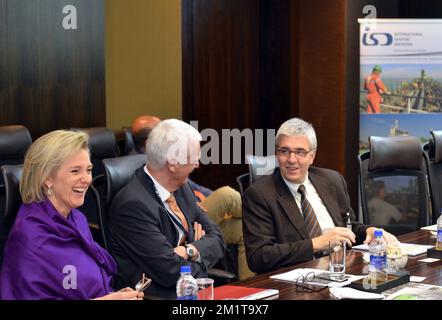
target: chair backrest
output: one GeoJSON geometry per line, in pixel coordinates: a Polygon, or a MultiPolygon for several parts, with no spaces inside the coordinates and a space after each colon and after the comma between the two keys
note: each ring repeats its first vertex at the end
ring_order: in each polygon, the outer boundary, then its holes
{"type": "Polygon", "coordinates": [[[102,163],[102,159],[116,157],[118,156],[118,149],[115,134],[111,129],[104,127],[91,127],[89,128],[74,128],[71,130],[79,130],[84,132],[88,134],[89,138],[89,147],[91,155],[91,161],[93,164],[93,174],[94,180],[104,175],[105,170],[102,163]]]}
{"type": "MultiPolygon", "coordinates": [[[[102,160],[106,158],[117,157],[118,155],[118,147],[114,131],[105,127],[91,127],[89,128],[72,128],[72,130],[78,130],[87,133],[89,137],[89,147],[91,155],[91,161],[93,165],[92,176],[93,174],[93,180],[92,184],[98,193],[100,198],[100,203],[105,202],[106,185],[105,171],[102,160]]],[[[88,219],[93,219],[94,215],[88,217],[88,219]]],[[[94,223],[98,223],[98,221],[94,221],[94,223]]]]}
{"type": "Polygon", "coordinates": [[[126,185],[129,180],[133,175],[137,169],[146,163],[146,156],[143,154],[138,154],[134,155],[130,155],[114,158],[104,159],[103,163],[106,173],[106,183],[107,187],[106,196],[106,205],[108,206],[115,195],[120,189],[126,185]]]}
{"type": "Polygon", "coordinates": [[[265,175],[269,175],[273,173],[274,169],[279,166],[275,155],[265,156],[246,155],[246,161],[249,166],[249,186],[260,177],[265,175]]]}
{"type": "Polygon", "coordinates": [[[135,148],[135,143],[133,137],[132,132],[130,127],[123,127],[124,138],[125,142],[124,149],[125,155],[126,155],[132,150],[135,148]]]}
{"type": "Polygon", "coordinates": [[[430,185],[430,189],[432,209],[432,223],[435,224],[436,223],[440,213],[442,210],[442,131],[431,131],[432,140],[423,147],[427,155],[425,159],[427,163],[428,170],[428,174],[430,185]]]}
{"type": "Polygon", "coordinates": [[[12,225],[14,221],[20,205],[22,202],[19,190],[19,184],[23,169],[23,164],[18,164],[16,165],[3,165],[1,168],[2,174],[5,184],[5,194],[6,196],[4,217],[7,224],[12,225]]]}
{"type": "Polygon", "coordinates": [[[5,165],[1,167],[2,174],[1,174],[4,179],[5,183],[4,187],[5,195],[4,212],[0,217],[0,266],[2,261],[4,245],[5,245],[8,235],[16,217],[19,207],[21,203],[21,198],[19,190],[19,183],[22,172],[23,164],[17,165],[5,165]]]}
{"type": "Polygon", "coordinates": [[[22,163],[26,152],[29,147],[32,143],[32,139],[28,129],[21,125],[11,125],[9,126],[0,126],[0,164],[15,164],[22,163]]]}
{"type": "Polygon", "coordinates": [[[241,198],[243,195],[245,190],[249,187],[250,181],[249,173],[245,173],[237,177],[236,180],[239,192],[240,192],[241,198]]]}
{"type": "MultiPolygon", "coordinates": [[[[21,125],[11,125],[7,126],[0,126],[0,166],[7,164],[18,164],[23,163],[25,154],[27,150],[32,143],[32,139],[28,129],[21,125]]],[[[4,197],[4,183],[3,178],[0,174],[0,197],[4,197]]],[[[2,202],[0,206],[4,206],[4,198],[2,202]]]]}
{"type": "Polygon", "coordinates": [[[360,189],[362,210],[365,223],[382,227],[396,235],[413,231],[428,224],[431,211],[429,204],[430,200],[425,156],[418,138],[411,136],[403,136],[401,137],[369,137],[370,151],[359,156],[360,189]]]}
{"type": "Polygon", "coordinates": [[[82,206],[78,208],[86,217],[92,235],[95,241],[101,245],[104,249],[108,250],[107,239],[107,232],[106,227],[104,223],[103,211],[100,194],[94,186],[90,185],[85,195],[84,202],[82,206]]]}

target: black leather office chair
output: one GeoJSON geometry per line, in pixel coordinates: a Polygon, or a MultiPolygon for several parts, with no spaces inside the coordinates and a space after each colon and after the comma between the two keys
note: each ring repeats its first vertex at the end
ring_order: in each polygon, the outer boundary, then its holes
{"type": "Polygon", "coordinates": [[[16,216],[18,210],[21,203],[21,198],[19,190],[19,184],[23,169],[23,164],[18,164],[16,165],[3,165],[1,168],[2,174],[5,184],[5,191],[6,197],[4,217],[8,225],[12,226],[16,216]]]}
{"type": "MultiPolygon", "coordinates": [[[[7,126],[0,126],[0,166],[7,164],[11,165],[23,163],[25,153],[29,147],[32,143],[32,139],[28,129],[21,125],[11,125],[7,126]]],[[[0,175],[0,214],[3,214],[5,209],[5,188],[4,181],[2,175],[0,175]]]]}
{"type": "MultiPolygon", "coordinates": [[[[103,160],[103,164],[106,172],[107,185],[106,200],[106,207],[108,208],[113,198],[120,189],[126,185],[137,169],[146,163],[146,156],[138,154],[139,155],[130,155],[116,158],[106,159],[103,160]]],[[[236,279],[236,275],[224,270],[213,268],[208,271],[210,277],[214,278],[216,285],[224,284],[228,282],[232,282],[236,279]]]]}
{"type": "Polygon", "coordinates": [[[135,146],[135,144],[131,129],[130,127],[123,127],[124,139],[125,140],[124,149],[125,155],[127,155],[135,146]]]}
{"type": "Polygon", "coordinates": [[[428,174],[430,185],[430,189],[432,209],[432,224],[436,224],[439,216],[442,210],[442,131],[431,131],[432,140],[423,147],[426,152],[426,156],[425,159],[427,163],[428,170],[428,174]]]}
{"type": "Polygon", "coordinates": [[[120,189],[126,185],[129,180],[133,175],[137,169],[146,163],[146,155],[140,154],[130,155],[114,158],[104,159],[103,162],[106,174],[106,184],[107,188],[106,190],[105,205],[107,209],[111,201],[115,195],[120,189]]]}
{"type": "Polygon", "coordinates": [[[423,226],[428,225],[431,210],[429,206],[430,201],[425,156],[418,138],[410,136],[400,137],[369,137],[370,151],[359,156],[360,189],[362,210],[365,223],[382,227],[393,234],[398,235],[416,230],[423,226]]]}
{"type": "Polygon", "coordinates": [[[124,186],[125,186],[134,173],[136,169],[146,163],[146,155],[127,155],[127,156],[105,159],[102,160],[105,171],[106,185],[106,190],[104,200],[102,219],[103,224],[104,236],[107,243],[108,233],[108,224],[107,216],[110,203],[117,192],[124,186]]]}
{"type": "Polygon", "coordinates": [[[107,242],[105,225],[104,220],[104,215],[101,197],[99,193],[95,187],[91,184],[88,189],[85,196],[83,205],[78,208],[86,217],[88,221],[89,228],[93,237],[93,239],[105,249],[108,250],[108,246],[107,242]]]}
{"type": "Polygon", "coordinates": [[[241,197],[243,197],[244,191],[249,187],[250,181],[250,177],[249,173],[246,173],[241,175],[236,178],[236,181],[241,197]]]}
{"type": "Polygon", "coordinates": [[[246,155],[246,161],[249,167],[249,186],[255,181],[262,176],[272,174],[275,168],[279,166],[277,160],[276,155],[264,156],[246,155]]]}
{"type": "Polygon", "coordinates": [[[12,125],[8,126],[0,126],[0,165],[7,164],[18,164],[23,163],[25,153],[29,147],[32,143],[32,139],[28,129],[21,125],[12,125]]]}
{"type": "Polygon", "coordinates": [[[23,167],[22,163],[17,165],[3,165],[1,168],[2,176],[4,181],[5,191],[5,206],[4,215],[1,216],[0,225],[0,266],[2,259],[4,246],[10,230],[13,224],[21,202],[21,198],[19,190],[19,183],[22,173],[23,167]]]}
{"type": "Polygon", "coordinates": [[[94,182],[99,179],[104,179],[105,170],[103,166],[102,160],[107,158],[118,157],[118,149],[115,134],[113,130],[103,127],[92,127],[90,128],[74,128],[71,130],[79,130],[84,132],[88,134],[89,138],[89,147],[91,155],[91,161],[93,165],[93,174],[94,182]]]}
{"type": "MultiPolygon", "coordinates": [[[[91,157],[91,161],[93,165],[93,180],[92,184],[98,193],[102,204],[105,201],[106,183],[105,171],[102,160],[106,158],[118,157],[118,150],[116,138],[113,130],[103,127],[91,127],[89,128],[73,128],[70,130],[75,130],[82,131],[88,134],[89,138],[89,146],[91,157]]],[[[94,209],[82,208],[85,209],[85,214],[89,222],[93,225],[99,225],[98,215],[94,214],[95,210],[94,209]]],[[[91,199],[96,195],[91,195],[91,199]]]]}

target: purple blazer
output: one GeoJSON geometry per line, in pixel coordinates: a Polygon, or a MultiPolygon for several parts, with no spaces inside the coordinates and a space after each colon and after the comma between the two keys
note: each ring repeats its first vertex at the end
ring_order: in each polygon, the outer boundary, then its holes
{"type": "Polygon", "coordinates": [[[0,298],[4,300],[23,299],[27,300],[46,299],[90,299],[103,296],[113,291],[109,284],[112,276],[116,273],[116,264],[112,257],[93,240],[86,218],[80,211],[73,209],[67,219],[60,215],[49,200],[40,203],[22,204],[19,210],[5,246],[2,268],[0,272],[0,298]]]}

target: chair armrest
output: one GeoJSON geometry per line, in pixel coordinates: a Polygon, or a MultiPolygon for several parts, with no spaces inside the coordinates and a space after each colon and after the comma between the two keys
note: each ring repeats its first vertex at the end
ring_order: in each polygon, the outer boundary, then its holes
{"type": "Polygon", "coordinates": [[[208,273],[209,277],[213,278],[222,279],[233,281],[236,280],[236,275],[235,275],[232,273],[224,270],[212,268],[208,270],[208,273]]]}

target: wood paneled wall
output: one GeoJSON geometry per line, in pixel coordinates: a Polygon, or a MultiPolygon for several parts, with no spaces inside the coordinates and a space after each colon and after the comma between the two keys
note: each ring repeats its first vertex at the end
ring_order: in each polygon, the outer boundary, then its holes
{"type": "MultiPolygon", "coordinates": [[[[322,166],[345,172],[345,146],[346,124],[345,101],[345,0],[336,0],[326,9],[322,0],[273,0],[249,1],[191,0],[184,1],[183,16],[183,112],[185,120],[199,120],[200,128],[270,128],[277,129],[282,122],[296,116],[313,123],[318,135],[319,147],[316,164],[322,166]]],[[[246,171],[246,166],[230,166],[222,167],[213,165],[199,170],[197,176],[213,186],[224,184],[234,185],[234,178],[240,173],[246,171]]]]}
{"type": "Polygon", "coordinates": [[[296,31],[299,35],[299,76],[297,80],[299,96],[299,106],[298,115],[305,120],[313,124],[317,133],[318,149],[315,161],[317,165],[344,172],[345,168],[345,101],[344,96],[345,92],[345,70],[344,66],[345,52],[345,0],[334,0],[332,6],[321,0],[299,1],[299,27],[296,31]]]}
{"type": "MultiPolygon", "coordinates": [[[[182,40],[183,46],[183,117],[184,121],[199,120],[199,131],[208,128],[213,128],[221,134],[221,129],[225,128],[229,129],[236,128],[240,129],[257,127],[261,116],[259,108],[260,95],[258,94],[260,86],[259,69],[260,48],[259,37],[259,10],[258,1],[254,0],[229,1],[186,0],[182,2],[183,18],[182,40]]],[[[196,181],[212,187],[229,184],[233,186],[235,177],[247,169],[246,165],[208,165],[200,167],[194,174],[196,181]]]]}
{"type": "MultiPolygon", "coordinates": [[[[345,176],[354,209],[358,206],[357,163],[359,124],[359,27],[357,19],[364,17],[363,9],[365,5],[375,5],[378,18],[440,18],[442,3],[438,0],[270,0],[242,1],[224,0],[185,0],[183,15],[183,112],[185,120],[200,119],[200,128],[278,128],[281,123],[291,117],[300,117],[314,124],[318,138],[318,149],[315,165],[337,170],[345,176]]],[[[213,187],[225,184],[234,185],[234,179],[241,171],[246,172],[246,166],[221,166],[213,165],[198,171],[200,180],[213,187]]]]}
{"type": "Polygon", "coordinates": [[[106,117],[105,110],[104,53],[104,0],[64,0],[60,1],[44,0],[0,0],[1,17],[0,22],[0,78],[0,100],[1,104],[0,115],[0,125],[15,124],[23,124],[29,128],[34,138],[53,129],[73,127],[104,126],[106,117]],[[66,30],[61,26],[65,15],[62,11],[65,5],[74,5],[77,10],[77,30],[66,30]]]}

